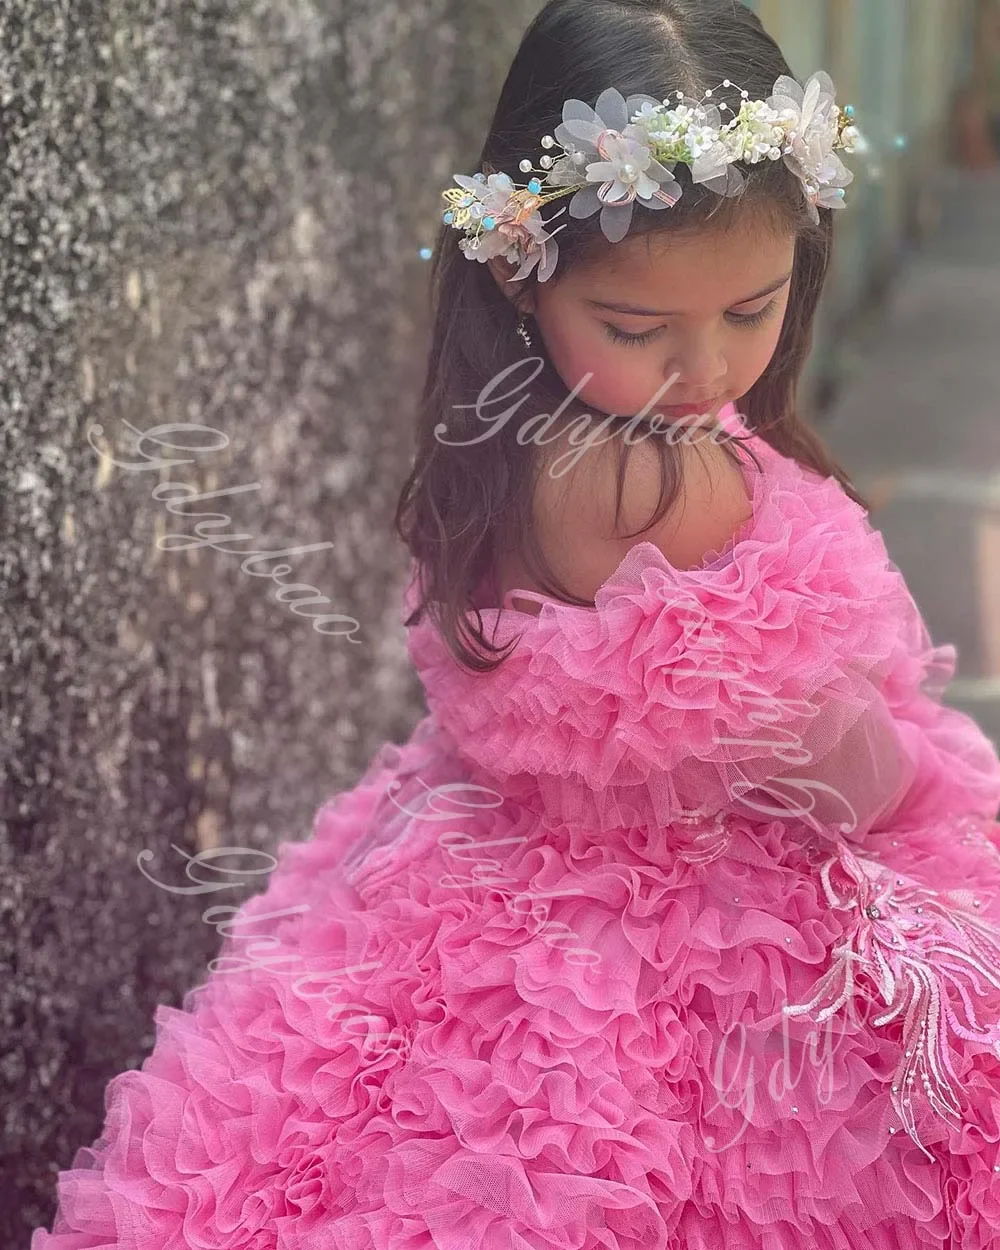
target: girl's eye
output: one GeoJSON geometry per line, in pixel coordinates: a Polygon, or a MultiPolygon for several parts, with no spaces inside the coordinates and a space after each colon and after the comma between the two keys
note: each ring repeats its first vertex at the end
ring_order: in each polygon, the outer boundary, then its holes
{"type": "MultiPolygon", "coordinates": [[[[660,334],[663,327],[638,334],[630,334],[620,330],[609,322],[604,324],[607,335],[612,341],[626,345],[639,346],[647,343],[660,334]]],[[[730,313],[726,314],[732,324],[748,328],[754,328],[760,326],[771,316],[779,301],[775,299],[757,313],[746,315],[730,313]]]]}
{"type": "Polygon", "coordinates": [[[750,328],[759,326],[767,320],[776,308],[778,300],[774,299],[762,309],[756,313],[748,315],[732,314],[726,314],[730,319],[732,323],[750,328]]]}
{"type": "Polygon", "coordinates": [[[619,330],[614,325],[605,322],[604,325],[609,338],[618,343],[637,346],[647,343],[661,331],[657,330],[648,331],[638,334],[630,334],[619,330]]]}

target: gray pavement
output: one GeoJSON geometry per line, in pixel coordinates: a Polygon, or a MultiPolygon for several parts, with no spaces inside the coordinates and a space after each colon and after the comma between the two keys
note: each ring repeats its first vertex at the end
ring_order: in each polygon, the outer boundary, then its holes
{"type": "Polygon", "coordinates": [[[882,308],[863,317],[860,367],[816,423],[829,447],[873,505],[870,522],[883,533],[891,558],[902,571],[937,643],[953,642],[958,650],[957,676],[944,700],[974,716],[994,742],[1000,745],[1000,171],[970,172],[949,168],[942,172],[941,218],[938,227],[905,261],[882,308]]]}

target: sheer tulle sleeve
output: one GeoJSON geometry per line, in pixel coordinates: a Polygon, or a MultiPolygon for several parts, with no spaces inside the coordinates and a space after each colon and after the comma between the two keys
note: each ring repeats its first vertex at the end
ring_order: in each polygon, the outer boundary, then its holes
{"type": "Polygon", "coordinates": [[[768,755],[722,765],[720,771],[735,810],[746,810],[750,815],[793,816],[816,828],[832,829],[855,838],[886,822],[900,807],[916,775],[917,759],[904,740],[888,704],[871,680],[849,667],[843,676],[811,700],[776,702],[775,712],[761,723],[761,738],[768,743],[768,755]]]}

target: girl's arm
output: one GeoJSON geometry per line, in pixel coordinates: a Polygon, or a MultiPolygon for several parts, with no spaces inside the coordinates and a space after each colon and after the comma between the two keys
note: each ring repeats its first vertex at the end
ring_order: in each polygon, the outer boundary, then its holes
{"type": "MultiPolygon", "coordinates": [[[[616,569],[631,547],[640,542],[653,542],[676,570],[699,567],[707,554],[720,550],[750,518],[753,511],[741,469],[720,446],[704,435],[699,442],[677,442],[680,470],[677,497],[658,524],[642,529],[657,509],[661,474],[659,456],[653,444],[654,434],[627,451],[619,514],[616,519],[618,457],[623,454],[616,437],[604,445],[586,449],[570,470],[557,477],[543,467],[535,497],[534,518],[543,551],[566,586],[588,600],[616,569]]],[[[560,452],[572,445],[560,443],[550,463],[558,470],[560,452]]]]}

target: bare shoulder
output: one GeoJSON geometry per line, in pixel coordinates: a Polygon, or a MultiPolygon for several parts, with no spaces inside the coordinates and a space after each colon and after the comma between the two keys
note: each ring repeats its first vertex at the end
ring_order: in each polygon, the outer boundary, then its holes
{"type": "Polygon", "coordinates": [[[708,437],[678,443],[665,454],[677,456],[679,469],[677,496],[660,521],[646,529],[642,529],[653,515],[660,497],[661,472],[660,455],[651,435],[624,452],[620,433],[601,446],[588,448],[573,462],[574,446],[562,437],[546,449],[535,494],[534,519],[541,546],[563,584],[582,598],[591,599],[633,546],[641,542],[653,542],[676,569],[697,568],[707,553],[723,547],[752,515],[752,505],[742,471],[734,456],[746,456],[745,451],[728,451],[708,437]],[[615,515],[620,458],[626,455],[617,523],[615,515]]]}

